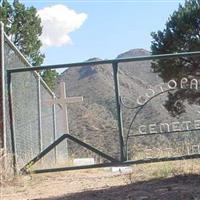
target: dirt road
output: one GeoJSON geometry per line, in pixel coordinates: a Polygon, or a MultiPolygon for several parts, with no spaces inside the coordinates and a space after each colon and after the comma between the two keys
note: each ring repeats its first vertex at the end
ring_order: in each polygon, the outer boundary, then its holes
{"type": "MultiPolygon", "coordinates": [[[[180,166],[169,168],[171,164],[161,168],[165,165],[159,164],[161,165],[155,165],[155,170],[153,165],[145,165],[145,167],[138,167],[133,168],[133,173],[125,174],[116,173],[106,170],[96,170],[78,171],[57,173],[19,177],[11,182],[7,182],[2,188],[2,195],[1,200],[77,200],[149,200],[147,199],[156,200],[200,200],[200,173],[198,173],[199,166],[189,168],[188,172],[179,171],[179,176],[176,170],[180,169],[180,166]]],[[[182,163],[181,167],[183,167],[182,163]]]]}

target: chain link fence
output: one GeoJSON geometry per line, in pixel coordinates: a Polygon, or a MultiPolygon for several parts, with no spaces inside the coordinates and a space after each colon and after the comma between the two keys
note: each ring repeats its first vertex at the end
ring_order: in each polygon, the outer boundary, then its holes
{"type": "MultiPolygon", "coordinates": [[[[12,143],[14,142],[17,170],[21,168],[30,160],[52,143],[64,133],[64,127],[63,125],[61,107],[58,105],[51,105],[47,102],[57,97],[49,88],[37,72],[27,72],[10,75],[12,84],[11,88],[12,92],[13,129],[14,134],[14,138],[11,138],[11,124],[9,116],[8,89],[6,70],[17,68],[32,67],[7,37],[5,34],[4,41],[4,69],[5,75],[4,79],[5,97],[5,123],[6,133],[4,137],[5,143],[5,148],[7,152],[12,153],[12,143]]],[[[59,160],[67,160],[67,146],[65,141],[59,147],[51,151],[42,161],[42,165],[49,165],[49,163],[59,163],[59,160]]]]}

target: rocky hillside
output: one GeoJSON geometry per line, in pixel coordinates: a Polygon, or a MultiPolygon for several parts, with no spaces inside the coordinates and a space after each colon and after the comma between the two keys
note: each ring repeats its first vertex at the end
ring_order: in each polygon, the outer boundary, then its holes
{"type": "MultiPolygon", "coordinates": [[[[105,152],[110,154],[113,156],[118,157],[119,153],[118,142],[118,133],[116,117],[116,112],[114,91],[112,65],[106,64],[104,65],[98,65],[70,68],[63,72],[59,77],[58,82],[63,79],[66,83],[68,96],[84,96],[84,103],[72,104],[69,106],[70,126],[70,133],[89,143],[105,152]]],[[[158,90],[158,85],[163,84],[161,79],[151,70],[151,61],[140,61],[138,62],[121,63],[119,66],[119,77],[121,96],[123,101],[127,106],[132,107],[138,106],[137,99],[140,96],[144,96],[148,88],[157,88],[155,91],[158,90]]],[[[175,120],[171,118],[166,110],[163,106],[166,98],[166,94],[163,94],[154,99],[146,106],[141,111],[137,117],[131,129],[131,134],[137,134],[140,125],[157,124],[164,122],[169,123],[175,120]]],[[[129,139],[129,145],[131,149],[139,140],[142,145],[149,144],[152,148],[155,144],[151,141],[159,140],[161,145],[165,145],[167,136],[154,136],[150,138],[148,136],[148,142],[143,138],[133,140],[129,139]]],[[[124,106],[123,111],[124,134],[127,135],[130,123],[136,111],[132,109],[126,109],[124,106]]],[[[122,58],[149,55],[151,53],[143,49],[134,49],[121,54],[116,58],[122,58]]],[[[87,156],[88,152],[81,150],[76,144],[69,144],[74,148],[71,148],[71,154],[81,156],[87,156]]],[[[98,58],[93,58],[89,60],[101,60],[98,58]]]]}

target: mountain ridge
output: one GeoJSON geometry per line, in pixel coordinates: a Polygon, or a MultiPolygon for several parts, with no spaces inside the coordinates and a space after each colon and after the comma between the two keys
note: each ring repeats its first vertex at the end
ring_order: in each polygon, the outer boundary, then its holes
{"type": "MultiPolygon", "coordinates": [[[[116,104],[112,66],[111,64],[97,64],[95,65],[89,65],[82,67],[70,68],[61,74],[58,79],[58,83],[62,80],[67,84],[66,92],[68,96],[83,96],[83,103],[75,104],[69,104],[69,125],[70,133],[106,153],[116,158],[119,158],[119,141],[117,121],[116,104]]],[[[134,107],[138,106],[137,102],[137,98],[146,94],[149,88],[155,88],[160,84],[164,84],[161,78],[151,70],[151,60],[146,60],[144,61],[137,61],[125,63],[119,63],[119,70],[118,72],[120,95],[123,101],[128,107],[134,107]]],[[[168,94],[163,94],[154,99],[145,106],[137,116],[130,130],[130,134],[137,134],[140,126],[144,124],[154,124],[164,122],[169,123],[173,120],[163,105],[168,94]]],[[[153,136],[150,140],[143,137],[142,141],[136,138],[131,145],[131,149],[136,147],[140,142],[143,149],[145,146],[152,147],[162,144],[164,147],[171,143],[167,142],[170,138],[170,136],[153,136]]],[[[123,107],[124,138],[126,138],[128,131],[129,133],[130,124],[133,118],[135,110],[133,109],[126,109],[123,105],[123,107]]],[[[116,56],[119,58],[123,58],[133,56],[139,56],[150,55],[149,51],[139,48],[141,49],[132,49],[116,56]]],[[[69,144],[70,154],[78,157],[91,155],[88,151],[80,150],[80,148],[74,144],[69,144]]],[[[130,158],[137,151],[137,147],[133,152],[130,149],[130,158]]],[[[91,58],[88,60],[97,60],[101,59],[96,57],[95,58],[91,58]]]]}

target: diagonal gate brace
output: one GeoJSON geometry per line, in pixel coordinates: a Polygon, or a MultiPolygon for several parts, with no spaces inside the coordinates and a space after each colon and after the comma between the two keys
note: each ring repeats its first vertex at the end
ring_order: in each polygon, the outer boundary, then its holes
{"type": "Polygon", "coordinates": [[[21,173],[24,174],[28,173],[28,169],[31,167],[43,157],[59,144],[63,141],[63,140],[68,139],[82,146],[95,153],[112,162],[113,163],[119,163],[119,161],[112,157],[106,154],[94,147],[93,147],[90,145],[71,135],[67,134],[64,134],[60,137],[46,148],[35,157],[31,160],[21,169],[20,170],[21,173]]]}

